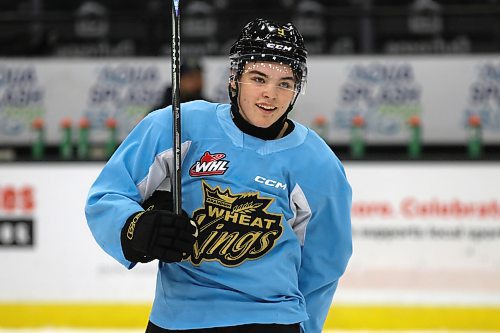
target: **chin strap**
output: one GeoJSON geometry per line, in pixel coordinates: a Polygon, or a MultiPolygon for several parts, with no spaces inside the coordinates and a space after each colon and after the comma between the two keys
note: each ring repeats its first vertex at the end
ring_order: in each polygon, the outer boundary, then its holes
{"type": "Polygon", "coordinates": [[[266,128],[257,127],[251,124],[243,118],[239,111],[238,104],[238,85],[233,89],[229,83],[228,87],[231,104],[231,113],[233,121],[240,130],[245,133],[264,140],[272,140],[277,138],[284,126],[288,121],[289,125],[283,136],[286,135],[292,131],[294,127],[292,122],[287,120],[287,116],[293,107],[293,103],[289,105],[287,111],[277,120],[273,124],[266,128]]]}

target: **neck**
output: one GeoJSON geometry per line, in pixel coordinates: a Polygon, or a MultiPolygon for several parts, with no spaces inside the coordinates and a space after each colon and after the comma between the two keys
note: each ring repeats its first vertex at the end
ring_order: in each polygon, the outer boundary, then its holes
{"type": "Polygon", "coordinates": [[[283,126],[283,127],[278,134],[279,135],[275,138],[277,139],[282,138],[285,134],[286,132],[287,134],[287,130],[289,126],[288,125],[288,121],[285,121],[284,125],[283,126]]]}

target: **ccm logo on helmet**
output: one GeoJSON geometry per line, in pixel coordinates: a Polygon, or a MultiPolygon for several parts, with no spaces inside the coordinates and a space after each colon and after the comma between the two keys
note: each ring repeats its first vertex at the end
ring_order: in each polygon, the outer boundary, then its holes
{"type": "Polygon", "coordinates": [[[287,46],[279,44],[272,43],[268,43],[266,44],[267,48],[279,50],[288,51],[292,51],[292,47],[291,46],[287,46]]]}
{"type": "Polygon", "coordinates": [[[269,179],[267,179],[261,176],[256,176],[254,180],[259,183],[269,186],[277,188],[277,189],[281,189],[286,190],[287,185],[277,181],[269,179]]]}

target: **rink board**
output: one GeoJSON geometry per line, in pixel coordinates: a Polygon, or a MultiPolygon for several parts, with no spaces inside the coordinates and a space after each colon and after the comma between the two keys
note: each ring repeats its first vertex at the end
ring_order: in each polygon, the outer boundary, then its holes
{"type": "MultiPolygon", "coordinates": [[[[354,191],[352,216],[354,252],[345,275],[340,282],[331,312],[326,322],[326,328],[365,329],[471,329],[500,330],[500,168],[498,163],[351,163],[346,163],[346,171],[354,191]]],[[[103,252],[94,241],[85,221],[83,209],[88,189],[102,167],[102,163],[17,163],[0,165],[0,253],[1,271],[0,296],[0,327],[144,327],[154,295],[156,264],[139,265],[129,272],[103,252]]]]}

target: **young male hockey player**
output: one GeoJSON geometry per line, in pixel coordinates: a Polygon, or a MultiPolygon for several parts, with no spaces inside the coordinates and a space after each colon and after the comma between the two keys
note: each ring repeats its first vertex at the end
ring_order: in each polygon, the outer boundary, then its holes
{"type": "Polygon", "coordinates": [[[156,293],[146,332],[320,333],[340,277],[344,271],[352,251],[350,222],[351,190],[340,162],[317,133],[287,118],[299,94],[304,88],[307,76],[306,51],[302,37],[292,24],[280,25],[261,18],[247,24],[230,50],[231,72],[229,83],[230,104],[219,104],[197,101],[182,104],[182,164],[183,216],[172,214],[170,188],[173,165],[171,107],[153,112],[137,125],[112,156],[91,188],[86,207],[88,224],[99,246],[130,270],[138,263],[159,259],[156,293]]]}

